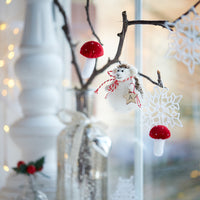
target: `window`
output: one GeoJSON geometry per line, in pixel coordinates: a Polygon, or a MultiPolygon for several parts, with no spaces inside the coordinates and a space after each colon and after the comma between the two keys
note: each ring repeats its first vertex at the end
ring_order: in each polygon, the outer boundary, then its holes
{"type": "MultiPolygon", "coordinates": [[[[194,74],[190,75],[186,66],[174,59],[166,57],[169,40],[168,41],[169,30],[160,27],[144,25],[142,34],[143,44],[142,72],[155,80],[157,79],[156,72],[159,69],[161,73],[163,84],[172,92],[183,95],[180,105],[181,120],[183,124],[183,128],[175,128],[171,129],[172,137],[166,142],[164,155],[156,158],[153,154],[153,141],[149,137],[147,132],[142,132],[143,136],[143,147],[144,163],[143,161],[144,173],[144,199],[153,200],[199,200],[200,196],[199,191],[200,186],[199,137],[200,107],[199,82],[200,68],[196,65],[194,74]]],[[[0,153],[0,173],[3,177],[0,182],[0,188],[4,183],[5,174],[3,171],[3,165],[8,164],[11,168],[15,163],[15,158],[19,156],[19,152],[14,153],[13,149],[17,149],[2,128],[7,124],[11,124],[22,115],[17,102],[17,97],[19,93],[13,67],[19,52],[17,46],[19,46],[23,26],[24,8],[24,0],[17,1],[11,1],[10,5],[3,2],[0,3],[0,82],[1,80],[0,88],[1,92],[0,105],[2,112],[0,115],[0,153]]],[[[103,95],[97,95],[98,103],[97,101],[98,118],[105,122],[109,127],[107,131],[113,142],[112,150],[109,159],[109,185],[110,195],[116,191],[118,177],[129,179],[134,173],[134,165],[136,157],[135,145],[139,145],[136,139],[136,131],[140,125],[138,123],[138,113],[134,111],[127,113],[120,113],[112,109],[111,105],[105,100],[103,95]]],[[[117,33],[121,32],[122,24],[122,11],[127,10],[127,15],[129,20],[133,20],[135,15],[135,8],[134,1],[128,0],[106,0],[96,1],[91,1],[90,14],[94,27],[104,46],[105,56],[99,59],[98,64],[98,68],[107,62],[108,57],[113,58],[116,52],[118,41],[117,33]]],[[[143,19],[156,20],[166,20],[173,21],[192,6],[197,1],[175,0],[177,1],[167,0],[160,1],[158,0],[143,0],[143,19]]],[[[66,0],[66,9],[71,10],[71,20],[72,36],[77,44],[77,50],[86,40],[93,40],[89,26],[85,20],[84,1],[77,0],[71,1],[71,9],[69,9],[69,1],[66,0]]],[[[61,44],[62,54],[65,65],[63,69],[63,87],[72,87],[79,84],[74,69],[70,65],[70,50],[66,48],[67,44],[62,35],[61,44]]],[[[135,26],[129,26],[120,60],[128,63],[134,65],[135,61],[135,26]]],[[[102,82],[110,78],[105,71],[90,85],[96,89],[102,82]]],[[[154,86],[148,81],[143,78],[143,85],[146,90],[152,92],[154,86]]],[[[57,12],[55,18],[56,25],[58,29],[62,23],[62,19],[57,12]]],[[[82,67],[84,65],[85,59],[79,55],[78,55],[82,67]]],[[[60,94],[64,97],[64,89],[60,94]]],[[[63,32],[59,32],[59,39],[63,32]]],[[[200,6],[195,10],[199,12],[200,6]]]]}

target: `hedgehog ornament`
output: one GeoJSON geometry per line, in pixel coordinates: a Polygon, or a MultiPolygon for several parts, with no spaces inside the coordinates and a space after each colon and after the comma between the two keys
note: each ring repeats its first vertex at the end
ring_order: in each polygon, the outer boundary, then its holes
{"type": "Polygon", "coordinates": [[[125,112],[133,110],[131,109],[140,108],[141,106],[141,100],[143,92],[138,79],[137,76],[138,73],[136,68],[130,65],[126,64],[119,64],[118,66],[111,71],[108,71],[108,75],[112,78],[105,81],[99,86],[95,92],[95,93],[99,93],[98,92],[102,86],[103,86],[107,83],[109,83],[110,84],[106,85],[105,89],[107,93],[105,97],[109,102],[114,109],[118,111],[125,112]]]}

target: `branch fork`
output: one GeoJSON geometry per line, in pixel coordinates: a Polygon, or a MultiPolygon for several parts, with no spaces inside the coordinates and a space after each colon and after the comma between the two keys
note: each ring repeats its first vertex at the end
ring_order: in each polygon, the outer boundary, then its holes
{"type": "MultiPolygon", "coordinates": [[[[54,3],[58,8],[63,17],[64,23],[63,27],[62,28],[65,34],[65,35],[70,47],[72,58],[72,63],[74,66],[80,83],[81,89],[87,89],[88,87],[96,77],[97,76],[101,73],[108,69],[111,65],[120,61],[119,59],[121,54],[128,26],[140,24],[138,25],[148,25],[161,26],[162,28],[166,28],[172,31],[174,27],[174,25],[177,21],[181,20],[182,16],[186,15],[192,10],[200,4],[200,0],[195,4],[188,10],[175,20],[171,23],[169,21],[165,20],[135,20],[129,21],[127,18],[126,10],[122,12],[122,31],[116,35],[120,38],[119,39],[117,50],[115,55],[113,59],[108,58],[108,60],[106,64],[99,69],[98,70],[96,69],[97,63],[97,58],[94,70],[92,74],[88,80],[84,83],[83,79],[80,72],[80,68],[78,63],[77,58],[75,51],[75,47],[77,46],[72,43],[72,42],[70,30],[67,18],[67,16],[62,6],[59,1],[60,0],[54,0],[54,3]]],[[[86,4],[85,9],[88,23],[90,27],[92,33],[99,43],[102,44],[101,40],[100,39],[96,33],[94,29],[90,19],[89,10],[90,0],[86,0],[86,4]]],[[[157,74],[158,78],[157,82],[152,80],[151,78],[146,75],[139,72],[138,74],[149,81],[153,84],[159,86],[159,87],[163,87],[163,82],[162,84],[161,76],[159,71],[157,71],[157,74]]]]}

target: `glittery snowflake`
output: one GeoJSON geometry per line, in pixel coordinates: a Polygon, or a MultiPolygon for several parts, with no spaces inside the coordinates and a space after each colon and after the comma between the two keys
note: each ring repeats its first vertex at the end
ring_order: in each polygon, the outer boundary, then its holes
{"type": "Polygon", "coordinates": [[[111,200],[135,200],[135,196],[134,181],[134,177],[132,176],[128,179],[124,179],[120,177],[118,178],[118,182],[116,190],[113,195],[112,194],[111,200]]]}
{"type": "MultiPolygon", "coordinates": [[[[188,69],[191,74],[194,72],[195,66],[196,65],[200,64],[200,16],[197,15],[194,9],[188,15],[184,16],[182,16],[180,20],[179,20],[175,23],[171,23],[175,27],[175,31],[170,31],[169,37],[170,41],[168,55],[170,57],[172,57],[179,61],[183,62],[188,68],[188,69]]],[[[169,24],[166,23],[166,27],[169,27],[170,23],[169,24]]]]}
{"type": "Polygon", "coordinates": [[[165,126],[173,128],[175,126],[182,127],[182,124],[180,120],[180,116],[179,109],[180,109],[179,104],[182,97],[182,95],[176,96],[174,93],[168,94],[168,89],[164,88],[160,88],[156,86],[155,88],[154,86],[154,90],[153,94],[149,93],[146,93],[144,97],[143,108],[143,115],[144,129],[145,131],[149,131],[153,126],[158,125],[165,125],[165,126]]]}

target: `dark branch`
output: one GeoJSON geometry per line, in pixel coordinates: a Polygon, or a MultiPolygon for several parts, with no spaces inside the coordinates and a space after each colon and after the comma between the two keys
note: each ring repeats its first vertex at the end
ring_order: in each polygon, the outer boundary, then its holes
{"type": "Polygon", "coordinates": [[[159,84],[151,79],[151,78],[146,75],[139,72],[138,74],[143,77],[149,81],[153,84],[159,86],[159,84]]]}
{"type": "Polygon", "coordinates": [[[93,35],[94,35],[94,36],[101,45],[103,45],[100,39],[96,33],[91,22],[89,12],[89,1],[91,0],[87,0],[85,8],[86,12],[87,20],[93,35]]]}
{"type": "Polygon", "coordinates": [[[151,25],[160,26],[164,28],[166,28],[165,23],[168,21],[164,20],[152,20],[154,21],[150,20],[135,20],[131,21],[128,21],[128,25],[138,25],[136,24],[145,25],[151,25]]]}
{"type": "Polygon", "coordinates": [[[72,59],[72,61],[71,61],[74,66],[77,73],[77,74],[81,87],[83,86],[83,80],[81,76],[80,69],[77,59],[77,57],[75,51],[75,46],[77,45],[73,44],[70,31],[69,26],[69,25],[66,14],[62,6],[59,2],[58,0],[54,0],[54,4],[57,6],[63,17],[64,23],[63,27],[62,28],[65,34],[65,35],[70,47],[72,59]]]}
{"type": "MultiPolygon", "coordinates": [[[[128,25],[134,25],[138,24],[143,25],[151,25],[160,26],[164,28],[168,28],[166,27],[166,23],[170,22],[166,20],[134,20],[132,21],[128,21],[128,25]]],[[[173,24],[180,20],[182,17],[183,16],[187,15],[188,13],[192,11],[192,9],[196,7],[200,4],[200,0],[188,10],[175,20],[174,20],[172,24],[168,25],[171,28],[175,27],[174,26],[173,24]]]]}
{"type": "MultiPolygon", "coordinates": [[[[123,21],[123,25],[121,33],[118,34],[119,38],[118,48],[116,53],[114,59],[108,59],[107,63],[100,69],[98,70],[95,69],[92,74],[90,78],[88,80],[83,87],[83,88],[87,88],[89,86],[96,76],[103,72],[110,66],[115,63],[119,62],[119,58],[121,54],[124,41],[128,26],[131,25],[134,23],[130,21],[129,20],[128,22],[127,16],[125,10],[122,14],[123,21]],[[130,24],[130,22],[132,23],[130,24]]],[[[145,78],[151,82],[152,83],[160,87],[164,87],[163,86],[161,79],[160,73],[159,71],[157,72],[158,76],[158,82],[153,81],[151,78],[146,75],[145,75],[141,73],[137,73],[141,76],[145,78]]],[[[154,25],[156,24],[161,26],[164,27],[164,23],[167,21],[154,21],[151,25],[154,23],[154,25]],[[162,23],[163,25],[163,26],[161,25],[162,23]]],[[[136,22],[135,24],[139,24],[138,21],[134,21],[136,22]]],[[[148,22],[150,21],[146,21],[146,24],[150,23],[148,22]]],[[[145,21],[143,21],[144,23],[145,25],[145,21]]]]}
{"type": "MultiPolygon", "coordinates": [[[[107,62],[103,67],[98,70],[97,71],[96,66],[91,76],[84,85],[83,82],[80,72],[78,64],[76,60],[76,58],[74,50],[75,47],[72,42],[71,39],[69,28],[69,26],[67,22],[67,18],[64,10],[57,0],[54,0],[54,2],[58,7],[60,11],[63,16],[65,24],[63,27],[65,34],[70,46],[72,57],[72,62],[74,65],[76,69],[81,85],[82,89],[86,89],[92,82],[96,76],[103,72],[109,67],[113,64],[119,62],[119,60],[122,50],[126,33],[127,31],[128,26],[133,25],[139,24],[142,25],[151,25],[160,26],[164,28],[169,28],[171,29],[175,26],[173,24],[179,20],[180,20],[182,16],[186,15],[194,8],[198,5],[200,4],[200,0],[191,8],[170,24],[169,23],[168,27],[165,25],[170,21],[164,20],[138,20],[128,21],[127,17],[126,12],[122,12],[123,24],[121,33],[118,34],[119,38],[119,41],[116,53],[113,59],[109,58],[107,62]]],[[[89,12],[89,0],[87,0],[87,3],[85,7],[87,15],[87,20],[91,29],[93,34],[99,42],[100,43],[101,43],[99,37],[97,36],[91,23],[89,12]]],[[[152,83],[160,87],[163,87],[163,84],[161,80],[160,72],[158,70],[157,72],[158,78],[158,82],[153,81],[151,78],[144,74],[140,73],[138,74],[141,76],[145,78],[151,82],[152,83]]],[[[96,64],[97,66],[97,62],[96,60],[96,64]]]]}
{"type": "Polygon", "coordinates": [[[183,15],[184,16],[187,15],[190,11],[191,13],[192,8],[193,8],[197,7],[200,3],[200,0],[198,2],[192,6],[189,10],[184,13],[179,17],[175,20],[172,22],[175,23],[181,19],[183,15]]]}
{"type": "MultiPolygon", "coordinates": [[[[151,25],[160,26],[164,28],[167,28],[166,23],[170,21],[164,20],[138,20],[128,21],[126,13],[126,11],[125,11],[123,12],[122,13],[123,23],[122,32],[118,34],[119,38],[120,38],[119,41],[117,51],[115,55],[114,59],[108,59],[108,61],[102,68],[98,70],[94,70],[93,73],[86,83],[85,83],[83,87],[86,88],[89,86],[96,76],[103,72],[111,65],[115,63],[119,62],[119,58],[121,54],[125,37],[125,36],[128,26],[133,25],[139,24],[142,25],[151,25]]],[[[141,76],[142,76],[148,80],[152,83],[160,87],[163,87],[163,85],[161,80],[159,77],[160,77],[160,73],[158,70],[157,75],[158,73],[158,80],[160,80],[161,82],[158,81],[158,82],[153,81],[151,78],[141,73],[138,74],[141,76]]],[[[187,15],[191,10],[192,8],[197,6],[200,2],[200,0],[195,4],[195,5],[182,15],[176,20],[173,22],[180,20],[183,15],[187,15]]],[[[169,24],[168,26],[171,30],[174,26],[173,24],[169,24]]]]}
{"type": "Polygon", "coordinates": [[[157,81],[159,86],[162,87],[163,87],[163,84],[161,79],[161,75],[159,70],[157,70],[158,81],[157,79],[157,81]]]}
{"type": "Polygon", "coordinates": [[[146,75],[139,72],[138,74],[149,81],[153,84],[158,86],[162,88],[163,88],[163,84],[161,78],[160,73],[161,72],[157,71],[158,78],[158,82],[154,81],[149,77],[146,75]]]}
{"type": "Polygon", "coordinates": [[[115,55],[113,59],[108,59],[107,63],[100,69],[98,70],[94,70],[92,74],[88,80],[84,85],[83,88],[85,89],[89,86],[96,76],[103,72],[110,66],[115,63],[119,62],[119,58],[121,54],[123,45],[128,26],[128,22],[126,12],[124,12],[126,11],[122,12],[123,25],[121,33],[118,33],[119,39],[118,47],[115,55]]]}
{"type": "Polygon", "coordinates": [[[68,24],[67,17],[65,11],[61,5],[58,0],[54,0],[54,3],[58,8],[63,17],[64,23],[64,24],[68,26],[68,24]]]}

